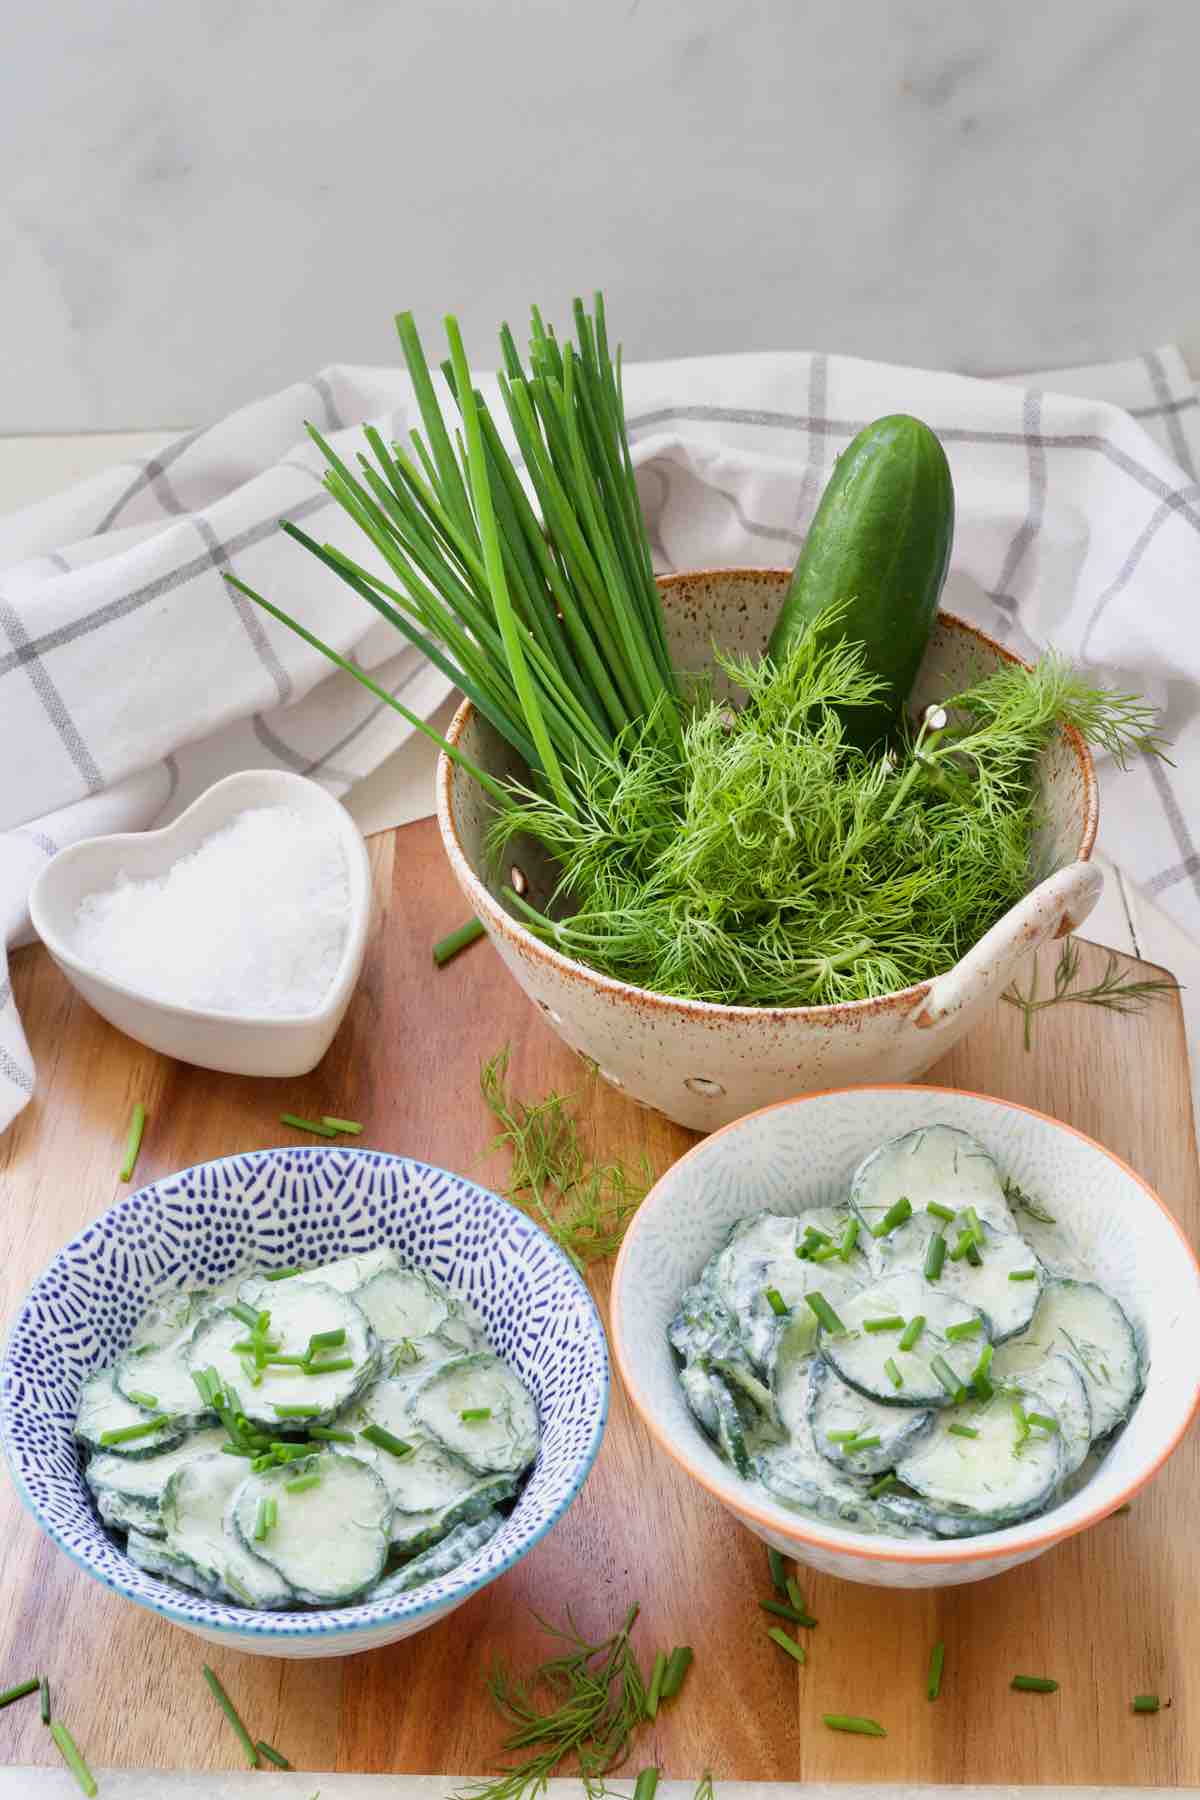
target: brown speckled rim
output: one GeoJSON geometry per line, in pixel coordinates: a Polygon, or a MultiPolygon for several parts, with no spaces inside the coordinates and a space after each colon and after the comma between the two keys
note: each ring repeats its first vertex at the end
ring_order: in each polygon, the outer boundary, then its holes
{"type": "Polygon", "coordinates": [[[1116,1165],[1139,1187],[1178,1235],[1182,1254],[1189,1261],[1200,1299],[1200,1261],[1182,1228],[1156,1192],[1127,1162],[1086,1134],[1033,1107],[968,1090],[921,1084],[886,1083],[828,1089],[773,1103],[716,1130],[678,1160],[652,1187],[633,1217],[618,1255],[611,1288],[609,1337],[617,1367],[632,1404],[660,1449],[719,1502],[770,1531],[787,1535],[815,1549],[846,1554],[867,1561],[920,1565],[969,1563],[1037,1552],[1086,1530],[1127,1503],[1150,1482],[1180,1443],[1200,1408],[1200,1379],[1195,1382],[1190,1403],[1162,1452],[1112,1499],[1067,1526],[1038,1530],[1046,1520],[1031,1521],[1028,1533],[1018,1525],[970,1540],[945,1540],[902,1548],[880,1548],[870,1539],[855,1541],[852,1533],[829,1531],[781,1507],[770,1513],[750,1502],[736,1487],[734,1478],[719,1481],[697,1463],[655,1418],[653,1409],[624,1356],[622,1336],[617,1328],[632,1247],[646,1226],[663,1185],[714,1141],[778,1110],[847,1094],[914,1093],[962,1097],[1033,1117],[1081,1141],[1116,1165]]]}
{"type": "MultiPolygon", "coordinates": [[[[753,1018],[781,1024],[798,1019],[810,1019],[814,1024],[853,1025],[874,1014],[894,1011],[902,1016],[916,1009],[930,993],[931,980],[869,999],[809,1007],[752,1007],[674,998],[619,981],[590,968],[540,940],[497,901],[474,870],[463,851],[454,809],[453,765],[444,752],[439,755],[436,790],[438,820],[445,850],[459,884],[478,917],[525,958],[551,966],[559,976],[601,992],[615,1001],[635,1000],[639,1008],[694,1018],[708,1024],[753,1018]]],[[[1081,830],[1076,856],[1079,861],[1089,860],[1095,842],[1099,811],[1098,788],[1092,757],[1084,740],[1073,726],[1059,727],[1074,755],[1083,794],[1081,830]]],[[[779,585],[790,577],[787,570],[756,568],[713,568],[658,577],[658,584],[667,602],[688,588],[710,583],[739,580],[762,586],[779,585]]],[[[1021,658],[954,614],[941,611],[938,620],[1010,664],[1028,667],[1021,658]]],[[[465,700],[456,712],[447,732],[447,741],[456,748],[476,708],[465,700]]]]}

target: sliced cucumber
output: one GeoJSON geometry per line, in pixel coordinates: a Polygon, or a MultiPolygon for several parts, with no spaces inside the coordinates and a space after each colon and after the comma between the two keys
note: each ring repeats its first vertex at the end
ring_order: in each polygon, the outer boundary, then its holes
{"type": "Polygon", "coordinates": [[[289,1585],[231,1529],[230,1515],[240,1489],[246,1479],[246,1465],[242,1460],[217,1453],[194,1458],[175,1471],[169,1478],[160,1504],[168,1554],[187,1559],[214,1590],[220,1589],[242,1603],[256,1608],[275,1609],[290,1606],[293,1598],[289,1585]]]}
{"type": "Polygon", "coordinates": [[[157,1349],[182,1342],[190,1333],[202,1312],[207,1296],[201,1293],[172,1290],[161,1294],[139,1324],[130,1340],[129,1349],[157,1349]]]}
{"type": "Polygon", "coordinates": [[[386,1484],[396,1507],[405,1514],[443,1508],[479,1486],[480,1474],[414,1423],[410,1408],[413,1389],[402,1381],[382,1380],[376,1384],[351,1414],[356,1430],[375,1424],[412,1446],[409,1455],[398,1457],[360,1439],[351,1452],[368,1460],[386,1484]]]}
{"type": "Polygon", "coordinates": [[[377,1473],[356,1456],[324,1453],[257,1474],[251,1474],[237,1491],[232,1510],[233,1525],[242,1544],[253,1549],[291,1587],[302,1602],[314,1605],[347,1605],[358,1599],[381,1575],[389,1550],[392,1505],[386,1486],[377,1473]],[[264,1539],[255,1539],[259,1502],[264,1499],[276,1501],[277,1520],[264,1539]],[[317,1482],[298,1491],[290,1485],[316,1474],[317,1482]]]}
{"type": "Polygon", "coordinates": [[[443,1289],[418,1269],[389,1268],[380,1271],[355,1291],[355,1299],[382,1341],[417,1340],[435,1333],[450,1317],[449,1297],[443,1289]]]}
{"type": "MultiPolygon", "coordinates": [[[[999,1231],[981,1219],[983,1243],[979,1248],[979,1263],[972,1263],[965,1255],[956,1261],[947,1253],[935,1284],[938,1291],[956,1297],[984,1314],[994,1342],[999,1343],[1027,1328],[1036,1308],[1045,1276],[1040,1261],[1024,1240],[1013,1233],[999,1231]],[[1032,1280],[1010,1280],[1011,1274],[1033,1270],[1032,1280]]],[[[885,1262],[887,1275],[905,1272],[923,1274],[931,1238],[944,1232],[949,1250],[955,1246],[958,1234],[956,1227],[920,1211],[880,1241],[879,1252],[885,1262]]]]}
{"type": "Polygon", "coordinates": [[[742,1353],[735,1316],[705,1280],[688,1287],[682,1297],[678,1311],[667,1328],[668,1341],[679,1356],[689,1363],[704,1357],[736,1357],[742,1353]]]}
{"type": "Polygon", "coordinates": [[[217,1588],[206,1573],[200,1570],[185,1556],[171,1550],[166,1542],[135,1529],[130,1529],[124,1551],[132,1563],[147,1573],[173,1581],[214,1598],[217,1588]]]}
{"type": "Polygon", "coordinates": [[[941,1125],[924,1127],[887,1142],[864,1159],[854,1173],[849,1202],[867,1229],[859,1238],[877,1273],[885,1271],[890,1261],[889,1240],[872,1238],[870,1231],[896,1202],[907,1197],[915,1214],[932,1201],[957,1211],[973,1205],[980,1220],[1003,1232],[1015,1233],[1017,1229],[1005,1197],[1003,1184],[995,1161],[979,1142],[959,1129],[941,1125]]]}
{"type": "Polygon", "coordinates": [[[741,1476],[748,1477],[751,1471],[751,1461],[747,1445],[744,1423],[737,1402],[725,1381],[714,1374],[710,1380],[710,1391],[716,1414],[716,1441],[721,1454],[741,1476]]]}
{"type": "Polygon", "coordinates": [[[535,1460],[539,1439],[537,1411],[533,1399],[510,1368],[488,1351],[451,1359],[432,1372],[416,1389],[411,1402],[411,1415],[418,1425],[480,1473],[519,1472],[535,1460]],[[474,1418],[463,1418],[464,1413],[483,1414],[474,1418]]]}
{"type": "Polygon", "coordinates": [[[689,1408],[704,1432],[715,1441],[719,1437],[719,1416],[717,1403],[713,1389],[713,1378],[708,1363],[689,1362],[679,1371],[679,1381],[689,1408]]]}
{"type": "Polygon", "coordinates": [[[271,1339],[280,1345],[280,1354],[305,1355],[312,1336],[340,1330],[344,1333],[344,1344],[324,1354],[328,1360],[350,1361],[352,1367],[312,1376],[296,1366],[266,1366],[256,1387],[248,1377],[244,1355],[233,1347],[247,1338],[247,1324],[229,1311],[220,1311],[199,1326],[186,1352],[190,1370],[215,1369],[221,1382],[234,1388],[247,1418],[274,1431],[291,1428],[292,1419],[278,1408],[310,1405],[318,1410],[304,1417],[303,1424],[327,1424],[359,1395],[379,1372],[379,1348],[375,1336],[355,1301],[340,1290],[299,1279],[264,1285],[274,1290],[269,1306],[271,1339]]]}
{"type": "Polygon", "coordinates": [[[1085,1373],[1073,1357],[1054,1351],[1047,1354],[1035,1346],[1018,1339],[1002,1346],[997,1352],[990,1370],[992,1380],[1025,1395],[1036,1393],[1044,1395],[1059,1420],[1064,1452],[1064,1478],[1074,1473],[1086,1459],[1093,1437],[1091,1406],[1085,1373]]]}
{"type": "Polygon", "coordinates": [[[117,1492],[101,1489],[95,1493],[96,1508],[102,1523],[112,1531],[136,1531],[149,1538],[163,1538],[166,1534],[161,1522],[157,1504],[142,1498],[123,1495],[117,1492]]]}
{"type": "Polygon", "coordinates": [[[820,1208],[796,1216],[762,1212],[739,1222],[706,1270],[704,1280],[735,1323],[742,1344],[756,1366],[770,1375],[784,1335],[794,1327],[814,1337],[812,1317],[803,1304],[805,1293],[818,1286],[835,1304],[858,1289],[867,1275],[867,1265],[856,1248],[846,1264],[838,1258],[819,1264],[798,1255],[810,1229],[821,1233],[832,1242],[840,1242],[850,1215],[846,1208],[820,1208]],[[786,1310],[779,1314],[777,1302],[786,1310]]]}
{"type": "Polygon", "coordinates": [[[515,1494],[518,1485],[511,1476],[501,1475],[478,1478],[474,1487],[448,1505],[419,1512],[401,1512],[398,1508],[393,1517],[391,1539],[393,1553],[412,1555],[438,1542],[459,1524],[477,1522],[515,1494]]]}
{"type": "Polygon", "coordinates": [[[107,1523],[120,1526],[126,1513],[132,1527],[156,1536],[161,1530],[160,1509],[167,1482],[177,1470],[197,1457],[219,1453],[221,1445],[228,1440],[222,1427],[191,1434],[170,1448],[136,1459],[105,1451],[91,1457],[84,1476],[96,1498],[101,1517],[107,1523]]]}
{"type": "Polygon", "coordinates": [[[787,1442],[764,1449],[754,1460],[754,1473],[772,1495],[786,1505],[829,1519],[853,1523],[871,1529],[871,1519],[864,1497],[868,1483],[833,1467],[817,1450],[810,1422],[813,1382],[819,1359],[797,1355],[782,1359],[777,1374],[777,1403],[789,1434],[787,1442]]]}
{"type": "Polygon", "coordinates": [[[953,1404],[955,1397],[939,1378],[934,1366],[935,1357],[946,1364],[965,1387],[988,1339],[986,1322],[974,1308],[932,1286],[919,1274],[904,1272],[884,1279],[844,1301],[837,1311],[845,1331],[833,1332],[822,1326],[817,1337],[820,1353],[845,1383],[887,1408],[945,1408],[953,1404]],[[900,1349],[902,1330],[867,1331],[865,1321],[899,1315],[906,1323],[919,1314],[926,1320],[923,1332],[911,1351],[900,1349]],[[947,1337],[948,1330],[978,1320],[978,1331],[960,1342],[947,1337]],[[885,1366],[889,1358],[899,1370],[903,1385],[897,1390],[885,1366]]]}
{"type": "Polygon", "coordinates": [[[271,1281],[260,1275],[243,1278],[238,1285],[238,1296],[249,1305],[272,1310],[272,1298],[294,1292],[299,1286],[314,1285],[333,1289],[344,1294],[354,1293],[384,1270],[394,1270],[400,1268],[400,1258],[395,1250],[385,1247],[373,1251],[358,1253],[315,1268],[300,1271],[281,1280],[271,1281]]]}
{"type": "MultiPolygon", "coordinates": [[[[985,1530],[1014,1522],[1050,1505],[1063,1474],[1064,1450],[1061,1432],[1036,1429],[1023,1436],[1010,1396],[997,1392],[989,1402],[968,1404],[938,1415],[929,1434],[896,1463],[897,1478],[933,1505],[937,1513],[986,1521],[985,1530]],[[958,1434],[963,1428],[975,1432],[973,1437],[958,1434]]],[[[1029,1392],[1024,1409],[1055,1418],[1047,1396],[1029,1392]]]]}
{"type": "Polygon", "coordinates": [[[101,1442],[105,1434],[145,1423],[154,1416],[151,1411],[128,1400],[115,1386],[116,1368],[109,1368],[88,1377],[82,1385],[74,1432],[77,1439],[90,1451],[117,1456],[123,1461],[155,1456],[165,1448],[178,1443],[184,1435],[184,1422],[175,1419],[154,1432],[110,1446],[101,1442]]]}
{"type": "Polygon", "coordinates": [[[189,1371],[188,1357],[189,1333],[163,1344],[128,1350],[117,1362],[114,1373],[114,1386],[129,1399],[134,1394],[144,1394],[155,1398],[159,1410],[175,1418],[183,1429],[194,1430],[215,1422],[215,1414],[205,1408],[189,1371]]]}
{"type": "Polygon", "coordinates": [[[1085,1378],[1091,1410],[1093,1441],[1106,1435],[1125,1419],[1142,1388],[1142,1364],[1132,1324],[1116,1300],[1098,1285],[1075,1280],[1049,1280],[1027,1332],[1012,1345],[1015,1352],[1022,1353],[1031,1348],[1043,1355],[1055,1350],[1075,1360],[1085,1378]]]}
{"type": "Polygon", "coordinates": [[[491,1512],[474,1522],[458,1525],[438,1544],[378,1581],[365,1598],[369,1601],[389,1599],[439,1579],[465,1563],[501,1529],[505,1521],[502,1514],[491,1512]]]}
{"type": "Polygon", "coordinates": [[[890,1468],[929,1431],[934,1415],[933,1410],[883,1406],[844,1384],[820,1358],[815,1359],[809,1382],[809,1422],[816,1450],[835,1467],[855,1476],[875,1475],[890,1468]],[[841,1434],[853,1430],[859,1437],[878,1438],[878,1443],[863,1450],[849,1451],[841,1434]]]}

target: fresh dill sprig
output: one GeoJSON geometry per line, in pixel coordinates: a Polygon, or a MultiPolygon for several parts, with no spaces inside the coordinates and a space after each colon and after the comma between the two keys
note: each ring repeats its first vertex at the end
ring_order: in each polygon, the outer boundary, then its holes
{"type": "Polygon", "coordinates": [[[646,1158],[635,1172],[619,1162],[593,1163],[581,1142],[579,1122],[570,1110],[571,1097],[552,1091],[538,1102],[526,1102],[512,1095],[508,1082],[510,1048],[508,1044],[481,1065],[480,1085],[483,1098],[502,1129],[488,1148],[508,1148],[512,1159],[506,1196],[528,1212],[581,1269],[618,1248],[628,1223],[652,1183],[652,1172],[646,1158]]]}
{"type": "Polygon", "coordinates": [[[1010,1207],[1024,1212],[1036,1222],[1049,1225],[1056,1224],[1056,1217],[1035,1201],[1012,1178],[1006,1178],[1003,1183],[1004,1196],[1010,1207]]]}
{"type": "Polygon", "coordinates": [[[1054,973],[1052,992],[1044,996],[1039,995],[1040,971],[1035,957],[1028,988],[1024,993],[1015,982],[1002,995],[1005,1002],[1020,1009],[1024,1019],[1024,1049],[1032,1050],[1033,1021],[1036,1015],[1049,1007],[1068,1002],[1091,1005],[1126,1014],[1141,1012],[1151,1002],[1166,993],[1179,991],[1179,984],[1170,976],[1148,979],[1131,978],[1122,973],[1116,953],[1109,951],[1104,973],[1098,981],[1087,987],[1075,987],[1079,971],[1080,951],[1075,939],[1069,936],[1063,944],[1054,973]]]}

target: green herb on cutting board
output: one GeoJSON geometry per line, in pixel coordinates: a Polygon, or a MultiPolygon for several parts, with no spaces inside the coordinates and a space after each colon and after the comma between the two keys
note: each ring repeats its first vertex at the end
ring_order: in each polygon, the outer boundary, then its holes
{"type": "Polygon", "coordinates": [[[1068,937],[1062,947],[1054,973],[1052,991],[1044,996],[1039,993],[1040,971],[1035,957],[1028,988],[1023,992],[1015,981],[1002,995],[1003,1001],[1021,1010],[1024,1020],[1024,1047],[1027,1052],[1032,1050],[1033,1023],[1037,1014],[1050,1007],[1066,1003],[1093,1005],[1109,1010],[1127,1014],[1140,1012],[1151,1002],[1170,992],[1179,992],[1179,984],[1170,976],[1138,979],[1122,974],[1116,953],[1109,951],[1104,973],[1098,981],[1087,987],[1075,986],[1079,970],[1079,947],[1073,938],[1068,937]]]}
{"type": "Polygon", "coordinates": [[[481,1065],[480,1082],[482,1096],[502,1129],[488,1148],[509,1150],[512,1161],[505,1195],[529,1213],[581,1268],[617,1249],[628,1223],[652,1182],[652,1171],[645,1157],[635,1171],[618,1162],[595,1163],[583,1144],[579,1120],[570,1109],[571,1098],[552,1091],[536,1102],[527,1102],[512,1095],[508,1080],[510,1048],[508,1044],[481,1065]]]}

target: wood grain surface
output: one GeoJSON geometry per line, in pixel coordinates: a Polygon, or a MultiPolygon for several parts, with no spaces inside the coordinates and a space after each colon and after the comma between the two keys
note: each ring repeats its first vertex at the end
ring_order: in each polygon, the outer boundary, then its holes
{"type": "MultiPolygon", "coordinates": [[[[548,1652],[533,1611],[605,1634],[635,1598],[643,1607],[635,1639],[647,1663],[657,1647],[689,1641],[697,1657],[683,1694],[638,1741],[633,1767],[656,1760],[668,1775],[762,1779],[1200,1785],[1195,1433],[1133,1509],[1002,1578],[938,1593],[901,1593],[800,1575],[818,1623],[802,1670],[769,1643],[756,1600],[770,1593],[763,1547],[653,1448],[616,1385],[606,1442],[584,1494],[557,1529],[515,1570],[437,1626],[399,1645],[346,1660],[306,1663],[221,1653],[102,1589],[56,1551],[0,1483],[0,1689],[34,1670],[49,1673],[59,1711],[96,1765],[234,1768],[238,1748],[199,1679],[209,1655],[253,1729],[310,1770],[477,1773],[496,1763],[502,1734],[482,1679],[497,1655],[528,1669],[548,1652]],[[869,1713],[887,1725],[886,1741],[833,1735],[819,1721],[831,1710],[869,1713]],[[933,1706],[923,1697],[927,1655],[937,1638],[947,1643],[943,1698],[933,1706]],[[1050,1698],[1009,1693],[1013,1671],[1054,1675],[1063,1687],[1050,1698]],[[1129,1697],[1148,1690],[1173,1700],[1159,1717],[1132,1717],[1129,1697]]],[[[117,1177],[126,1122],[135,1099],[151,1113],[137,1177],[145,1181],[210,1156],[280,1143],[279,1111],[346,1113],[365,1122],[363,1141],[500,1183],[504,1165],[487,1154],[491,1125],[476,1088],[480,1059],[511,1039],[515,1091],[532,1098],[552,1086],[582,1094],[605,1156],[647,1154],[659,1173],[691,1142],[689,1135],[589,1082],[579,1063],[544,1027],[485,943],[435,973],[429,946],[463,914],[431,820],[371,841],[377,903],[366,972],[344,1026],[319,1070],[294,1082],[239,1080],[174,1063],[125,1039],[82,1004],[39,949],[17,954],[12,977],[39,1069],[36,1099],[0,1142],[0,1309],[6,1322],[53,1251],[124,1191],[117,1177]]],[[[1200,1193],[1181,1012],[1173,996],[1134,1018],[1066,1005],[1038,1018],[1034,1052],[1023,1051],[1019,1015],[1001,1005],[928,1078],[1033,1104],[1096,1136],[1149,1178],[1195,1240],[1200,1226],[1200,1193]]],[[[55,1761],[35,1701],[0,1713],[0,1764],[55,1761]]],[[[1085,946],[1083,971],[1098,974],[1106,953],[1085,946]]],[[[593,1283],[603,1306],[607,1274],[593,1283]]]]}

